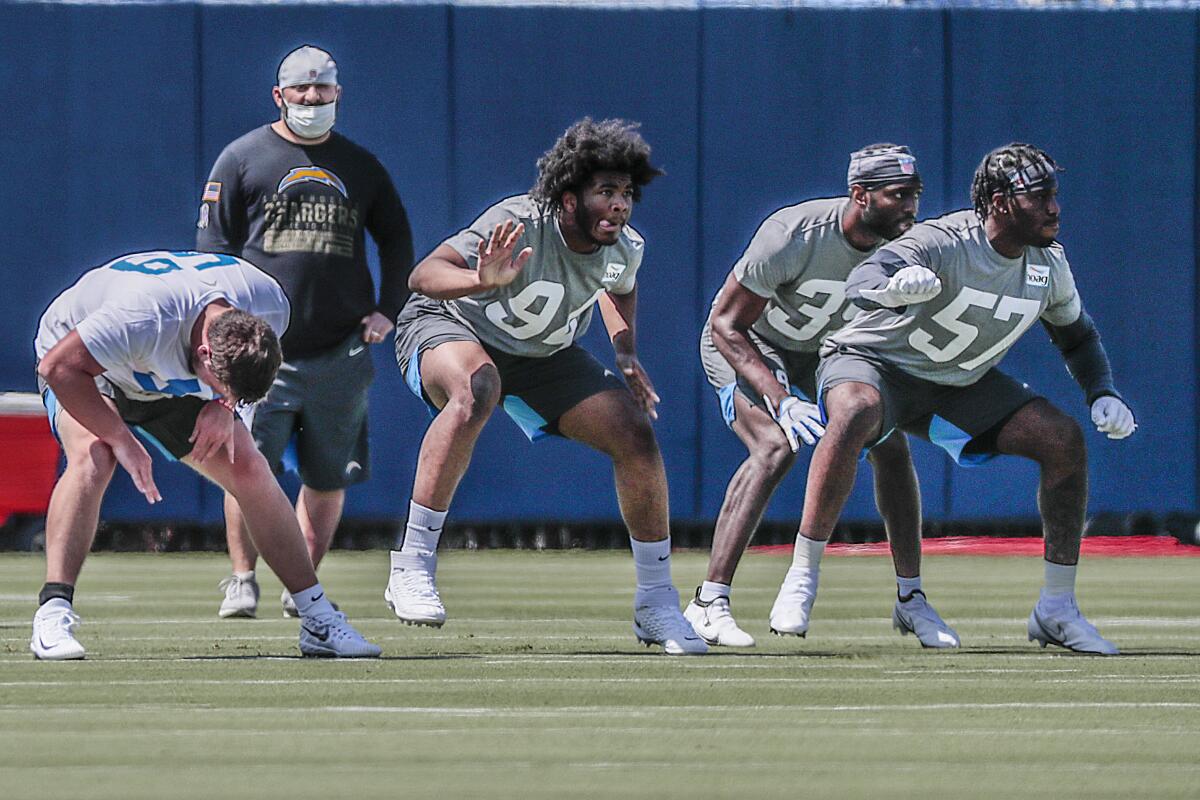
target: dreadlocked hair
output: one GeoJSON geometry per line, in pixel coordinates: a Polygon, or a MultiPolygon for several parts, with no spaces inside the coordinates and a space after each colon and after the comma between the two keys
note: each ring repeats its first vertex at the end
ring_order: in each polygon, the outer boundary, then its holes
{"type": "Polygon", "coordinates": [[[551,148],[537,161],[538,177],[529,194],[537,201],[546,204],[553,210],[561,210],[563,193],[570,191],[578,194],[596,172],[616,172],[630,175],[633,185],[633,200],[640,201],[642,188],[664,172],[650,163],[650,147],[637,131],[641,124],[620,119],[609,119],[595,122],[588,116],[568,128],[551,148]]]}
{"type": "Polygon", "coordinates": [[[989,214],[992,196],[997,193],[1012,197],[1015,193],[1010,175],[1020,172],[1027,167],[1044,162],[1053,169],[1058,170],[1058,164],[1044,151],[1030,144],[1015,142],[995,149],[985,155],[974,173],[971,193],[973,206],[976,214],[981,220],[986,220],[989,214]]]}
{"type": "Polygon", "coordinates": [[[233,309],[216,317],[208,328],[208,339],[211,350],[211,368],[214,376],[227,386],[239,401],[254,402],[264,397],[274,381],[282,359],[280,343],[275,333],[264,320],[239,309],[233,309]]]}

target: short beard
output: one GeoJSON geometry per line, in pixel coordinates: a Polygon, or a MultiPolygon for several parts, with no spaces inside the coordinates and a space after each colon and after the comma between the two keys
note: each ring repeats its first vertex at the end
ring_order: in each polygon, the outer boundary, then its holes
{"type": "Polygon", "coordinates": [[[866,206],[863,210],[861,218],[864,226],[874,235],[888,241],[898,238],[904,231],[900,230],[900,221],[892,221],[888,225],[876,208],[872,206],[869,193],[866,206]]]}
{"type": "Polygon", "coordinates": [[[593,234],[595,219],[590,215],[582,202],[577,202],[575,211],[573,217],[577,230],[592,244],[598,248],[606,246],[605,243],[597,239],[593,234]]]}
{"type": "Polygon", "coordinates": [[[1031,217],[1014,203],[1010,207],[1012,221],[1016,230],[1027,230],[1032,232],[1026,239],[1025,245],[1043,248],[1048,247],[1056,241],[1056,237],[1043,238],[1040,233],[1040,228],[1035,228],[1031,217]]]}

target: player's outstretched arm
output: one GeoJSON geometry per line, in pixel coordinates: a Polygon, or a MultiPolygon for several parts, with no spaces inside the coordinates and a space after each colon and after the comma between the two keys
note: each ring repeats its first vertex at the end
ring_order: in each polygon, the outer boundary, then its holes
{"type": "Polygon", "coordinates": [[[615,361],[636,401],[651,419],[657,419],[657,405],[661,402],[648,375],[636,355],[636,315],[637,291],[636,286],[626,294],[603,293],[599,300],[601,315],[615,352],[615,361]]]}
{"type": "Polygon", "coordinates": [[[1137,429],[1137,423],[1132,410],[1116,390],[1110,363],[1095,324],[1086,311],[1081,309],[1077,320],[1066,325],[1056,325],[1042,320],[1052,340],[1062,354],[1068,370],[1084,391],[1089,405],[1091,418],[1098,431],[1115,440],[1127,438],[1137,429]]]}
{"type": "Polygon", "coordinates": [[[452,299],[481,293],[512,283],[533,253],[533,248],[528,246],[514,255],[514,251],[525,230],[524,224],[506,220],[493,228],[490,235],[481,239],[478,245],[478,263],[473,271],[460,253],[448,245],[442,244],[416,266],[409,278],[409,288],[426,296],[438,299],[452,299]]]}
{"type": "Polygon", "coordinates": [[[87,349],[77,331],[73,331],[55,345],[38,364],[38,372],[50,387],[62,408],[86,429],[111,448],[118,461],[130,475],[136,487],[150,503],[160,502],[161,498],[153,479],[151,458],[117,413],[104,399],[97,388],[94,379],[105,371],[87,349]]]}

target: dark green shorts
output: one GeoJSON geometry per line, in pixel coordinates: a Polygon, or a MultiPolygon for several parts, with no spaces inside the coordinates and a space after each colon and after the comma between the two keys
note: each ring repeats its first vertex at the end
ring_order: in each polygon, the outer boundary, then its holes
{"type": "MultiPolygon", "coordinates": [[[[788,393],[813,403],[816,397],[816,371],[819,360],[817,352],[799,352],[777,347],[752,331],[748,331],[749,338],[759,351],[763,362],[772,372],[781,385],[788,389],[788,393]]],[[[716,390],[725,422],[731,426],[735,419],[736,414],[733,396],[735,391],[743,395],[748,402],[766,411],[765,401],[755,388],[739,375],[717,349],[711,338],[711,326],[707,324],[701,333],[700,346],[701,362],[711,386],[716,390]]]]}
{"type": "Polygon", "coordinates": [[[1018,410],[1039,396],[1026,384],[1019,382],[995,368],[990,369],[975,383],[962,387],[938,384],[918,378],[870,354],[843,346],[821,359],[818,376],[821,409],[825,415],[825,393],[834,386],[848,382],[864,383],[875,387],[882,397],[883,417],[880,441],[897,429],[919,436],[942,448],[962,466],[979,465],[999,454],[996,448],[996,433],[1018,410]]]}
{"type": "Polygon", "coordinates": [[[276,475],[294,468],[304,485],[319,491],[334,491],[368,479],[370,470],[367,417],[369,388],[375,374],[369,349],[357,331],[339,346],[309,357],[284,361],[267,395],[243,415],[259,448],[276,475]]]}
{"type": "Polygon", "coordinates": [[[436,300],[414,296],[402,311],[397,321],[396,342],[397,360],[409,390],[424,401],[434,417],[439,411],[421,385],[420,358],[429,350],[449,341],[469,341],[480,345],[496,365],[501,378],[502,407],[532,442],[549,435],[560,435],[557,422],[561,416],[587,398],[605,391],[614,390],[628,391],[624,381],[578,345],[572,345],[547,357],[527,357],[508,354],[483,344],[470,327],[444,309],[444,305],[436,300]]]}

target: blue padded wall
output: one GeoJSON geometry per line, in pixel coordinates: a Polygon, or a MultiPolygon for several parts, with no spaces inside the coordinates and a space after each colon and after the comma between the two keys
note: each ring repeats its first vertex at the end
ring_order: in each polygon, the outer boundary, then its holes
{"type": "MultiPolygon", "coordinates": [[[[389,169],[410,213],[419,258],[500,197],[528,190],[537,158],[569,123],[586,114],[637,119],[667,175],[649,186],[632,222],[648,240],[640,287],[639,341],[642,357],[664,400],[656,430],[666,459],[675,519],[712,519],[744,450],[721,421],[697,360],[696,340],[713,295],[763,217],[782,205],[843,192],[847,153],[874,140],[911,144],[926,180],[923,217],[968,205],[971,173],[984,151],[1013,139],[1040,144],[1065,164],[1063,238],[1085,303],[1102,330],[1120,385],[1138,412],[1141,429],[1133,439],[1117,444],[1089,431],[1093,511],[1194,508],[1197,482],[1195,209],[1197,12],[738,9],[630,10],[409,6],[167,4],[98,6],[0,2],[0,60],[18,110],[0,131],[0,163],[11,190],[0,195],[0,247],[6,258],[4,388],[33,390],[32,334],[44,305],[82,271],[124,251],[191,245],[201,183],[225,143],[276,116],[269,93],[278,59],[302,40],[326,46],[337,56],[345,89],[338,130],[374,151],[389,169]]],[[[454,508],[456,519],[614,519],[618,516],[608,459],[561,440],[531,446],[501,413],[485,431],[454,508]]],[[[391,352],[380,347],[371,410],[374,479],[349,493],[348,516],[403,517],[427,414],[400,382],[391,352]]],[[[961,471],[928,444],[914,443],[926,513],[931,519],[1034,515],[1036,468],[1012,459],[961,471]]],[[[106,519],[219,519],[220,495],[181,466],[161,463],[155,469],[168,502],[150,509],[120,473],[103,510],[106,519]]],[[[1034,330],[1003,363],[1090,428],[1079,393],[1043,332],[1034,330]]],[[[796,519],[803,503],[804,458],[768,510],[771,520],[796,519]]],[[[869,470],[864,469],[846,510],[848,519],[874,519],[869,470]]],[[[612,354],[597,317],[585,345],[609,364],[612,354]]]]}

